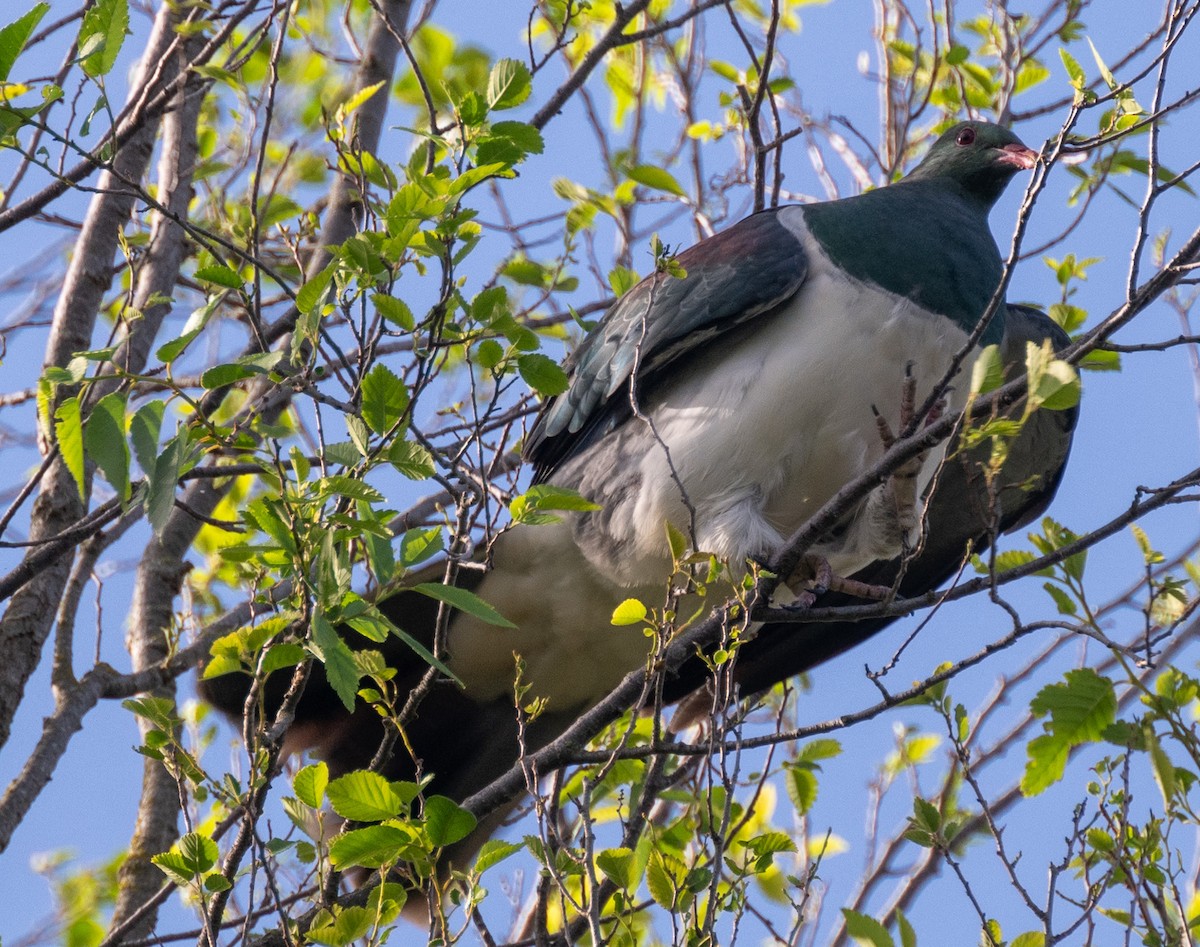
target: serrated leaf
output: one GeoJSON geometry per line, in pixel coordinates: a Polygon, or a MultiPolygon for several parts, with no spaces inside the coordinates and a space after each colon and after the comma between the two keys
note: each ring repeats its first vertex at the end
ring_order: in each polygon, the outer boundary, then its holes
{"type": "Polygon", "coordinates": [[[85,73],[94,78],[107,75],[114,66],[128,32],[129,16],[127,0],[97,0],[85,13],[79,36],[78,46],[81,54],[87,51],[81,64],[85,73]]]}
{"type": "Polygon", "coordinates": [[[371,771],[361,770],[350,773],[328,782],[326,792],[333,810],[342,817],[361,822],[379,822],[399,815],[404,809],[403,801],[388,781],[381,775],[371,771]]]}
{"type": "Polygon", "coordinates": [[[501,627],[515,628],[516,626],[505,618],[493,607],[469,590],[437,583],[422,583],[412,587],[412,590],[451,605],[461,611],[489,624],[501,627]]]}
{"type": "Polygon", "coordinates": [[[157,448],[158,438],[166,405],[161,401],[150,401],[141,407],[133,416],[130,423],[130,437],[135,455],[142,470],[147,473],[153,471],[158,452],[157,448]]]}
{"type": "Polygon", "coordinates": [[[1060,47],[1059,52],[1061,60],[1068,74],[1071,86],[1078,92],[1082,92],[1086,85],[1086,76],[1084,72],[1072,55],[1064,48],[1060,47]]]}
{"type": "Polygon", "coordinates": [[[1000,355],[998,345],[989,345],[982,350],[973,365],[970,390],[973,395],[985,394],[999,387],[1004,382],[1004,365],[1000,355]]]}
{"type": "Polygon", "coordinates": [[[129,473],[130,453],[125,434],[125,395],[120,392],[112,392],[101,399],[93,407],[84,429],[84,445],[88,456],[97,464],[104,476],[123,501],[129,499],[131,490],[129,473]]]}
{"type": "Polygon", "coordinates": [[[1028,796],[1036,795],[1062,778],[1070,749],[1083,743],[1101,740],[1115,719],[1117,704],[1112,682],[1087,667],[1068,671],[1063,682],[1047,685],[1031,701],[1030,708],[1034,715],[1051,717],[1043,725],[1046,732],[1032,740],[1027,747],[1027,764],[1021,780],[1021,791],[1028,796]]]}
{"type": "Polygon", "coordinates": [[[621,602],[613,611],[611,619],[611,624],[619,626],[638,624],[646,619],[648,612],[646,606],[638,600],[633,598],[628,598],[621,602]]]}
{"type": "Polygon", "coordinates": [[[408,407],[409,399],[407,388],[404,382],[384,364],[378,362],[361,382],[361,411],[363,419],[372,430],[379,434],[387,433],[401,418],[408,407]]]}
{"type": "Polygon", "coordinates": [[[73,396],[61,402],[55,412],[55,436],[61,459],[74,479],[81,499],[86,499],[85,472],[85,450],[79,396],[73,396]]]}
{"type": "Polygon", "coordinates": [[[489,131],[490,136],[504,138],[512,142],[525,154],[542,154],[544,150],[544,141],[541,132],[533,126],[522,122],[512,121],[501,121],[493,124],[489,131]]]}
{"type": "Polygon", "coordinates": [[[359,675],[352,651],[341,639],[332,625],[324,616],[318,613],[312,619],[312,643],[323,663],[327,680],[348,711],[354,710],[359,675]]]}
{"type": "Polygon", "coordinates": [[[406,331],[411,331],[415,326],[415,321],[410,308],[404,301],[388,295],[377,293],[372,296],[371,300],[379,314],[386,320],[396,324],[406,331]]]}
{"type": "Polygon", "coordinates": [[[845,920],[846,932],[855,943],[867,947],[895,947],[893,939],[885,927],[878,921],[871,917],[843,907],[842,912],[845,920]]]}
{"type": "Polygon", "coordinates": [[[683,873],[670,870],[679,867],[674,864],[674,860],[668,861],[668,857],[657,851],[652,854],[647,865],[646,876],[647,886],[652,899],[661,907],[670,910],[674,908],[677,897],[682,887],[680,883],[683,873]]]}
{"type": "Polygon", "coordinates": [[[433,456],[427,448],[413,441],[397,440],[388,449],[387,458],[397,471],[410,480],[424,480],[434,475],[436,468],[433,456]]]}
{"type": "Polygon", "coordinates": [[[605,849],[596,856],[596,864],[607,878],[620,888],[626,890],[632,890],[638,882],[637,862],[633,851],[626,847],[605,849]]]}
{"type": "Polygon", "coordinates": [[[269,674],[277,670],[297,666],[309,656],[302,646],[291,642],[274,645],[265,652],[260,667],[263,674],[269,674]]]}
{"type": "Polygon", "coordinates": [[[433,795],[425,800],[424,806],[425,828],[434,847],[445,847],[466,838],[476,827],[477,821],[474,815],[445,796],[433,795]]]}
{"type": "Polygon", "coordinates": [[[25,46],[33,31],[50,8],[48,3],[39,2],[18,19],[0,29],[0,83],[8,80],[12,67],[25,46]]]}
{"type": "Polygon", "coordinates": [[[496,111],[508,109],[521,104],[528,98],[532,90],[532,77],[528,68],[520,61],[506,58],[498,60],[492,68],[489,78],[487,92],[487,101],[490,109],[496,111]]]}
{"type": "Polygon", "coordinates": [[[331,263],[312,278],[305,282],[296,295],[296,306],[299,311],[306,314],[312,311],[323,299],[332,281],[335,270],[335,264],[331,263]]]}
{"type": "Polygon", "coordinates": [[[376,825],[349,831],[335,838],[330,847],[330,857],[333,864],[340,870],[350,867],[379,868],[396,863],[412,844],[412,840],[408,833],[397,827],[385,825],[376,825]]]}
{"type": "Polygon", "coordinates": [[[558,517],[545,513],[549,510],[564,511],[592,511],[601,509],[601,506],[587,499],[574,490],[544,484],[532,487],[523,494],[517,496],[510,503],[510,513],[514,522],[536,525],[559,521],[558,517]]]}
{"type": "Polygon", "coordinates": [[[482,846],[475,862],[474,871],[481,874],[489,868],[501,862],[522,849],[521,845],[499,839],[491,839],[482,846]]]}
{"type": "Polygon", "coordinates": [[[567,390],[569,383],[567,374],[554,360],[540,353],[530,353],[519,356],[517,361],[519,374],[531,388],[544,397],[560,396],[567,390]]]}
{"type": "Polygon", "coordinates": [[[818,781],[812,770],[804,767],[786,766],[786,788],[791,801],[799,814],[808,814],[816,800],[818,793],[818,781]]]}
{"type": "Polygon", "coordinates": [[[328,766],[324,761],[308,765],[297,772],[293,780],[293,789],[300,801],[311,808],[316,809],[321,807],[324,801],[326,789],[329,783],[328,766]]]}
{"type": "Polygon", "coordinates": [[[215,265],[196,269],[195,278],[200,281],[212,283],[229,289],[240,290],[243,285],[243,280],[235,270],[223,265],[215,265]]]}
{"type": "Polygon", "coordinates": [[[631,168],[628,172],[628,177],[636,182],[652,189],[669,193],[682,197],[687,197],[686,192],[674,177],[664,169],[653,165],[641,165],[631,168]]]}

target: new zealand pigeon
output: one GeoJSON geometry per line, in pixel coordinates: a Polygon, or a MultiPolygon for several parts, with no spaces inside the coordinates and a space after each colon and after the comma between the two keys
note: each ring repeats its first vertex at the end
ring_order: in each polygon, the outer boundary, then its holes
{"type": "MultiPolygon", "coordinates": [[[[924,401],[975,329],[1001,279],[1002,261],[987,224],[987,214],[1016,170],[1032,167],[1036,155],[1004,128],[968,121],[943,133],[914,172],[894,185],[844,200],[765,210],[678,255],[686,275],[657,274],[643,281],[616,303],[570,359],[568,391],[545,405],[525,444],[537,481],[575,489],[601,506],[551,525],[515,527],[498,537],[488,573],[463,573],[472,588],[518,627],[503,630],[458,612],[447,629],[448,662],[466,687],[435,686],[405,735],[424,773],[436,773],[435,790],[461,799],[509,768],[518,753],[512,699],[515,650],[525,659],[525,681],[550,704],[525,737],[527,749],[546,742],[647,658],[647,641],[639,629],[611,625],[613,607],[628,597],[659,605],[670,573],[666,523],[737,569],[749,559],[765,560],[835,492],[884,453],[876,411],[898,430],[906,385],[924,401]]],[[[959,565],[967,548],[1036,514],[1053,495],[1069,444],[1073,415],[1038,412],[1012,448],[998,523],[989,523],[981,486],[957,460],[946,465],[928,502],[928,535],[920,557],[907,564],[900,594],[931,590],[959,565]]],[[[853,509],[816,549],[837,573],[889,582],[912,529],[895,484],[889,480],[853,509]]],[[[738,656],[755,691],[812,665],[886,625],[887,621],[764,629],[738,656]]],[[[338,773],[367,764],[378,744],[379,719],[365,706],[350,715],[316,673],[298,708],[295,743],[316,747],[338,773]]],[[[1009,368],[1020,371],[1026,338],[1064,344],[1059,329],[1038,313],[1001,306],[981,335],[981,344],[1002,343],[1009,368]]],[[[437,603],[415,592],[399,592],[379,605],[408,634],[431,639],[437,603]]],[[[202,695],[229,715],[241,717],[246,680],[227,676],[202,682],[202,695]]],[[[384,648],[401,687],[416,683],[426,665],[395,638],[384,648]]],[[[941,450],[923,459],[910,500],[916,514],[941,450]]],[[[705,676],[700,662],[669,685],[673,698],[699,686],[705,676]]],[[[412,778],[415,759],[399,750],[388,769],[389,778],[412,778]]],[[[960,382],[944,394],[949,412],[961,408],[968,387],[960,382]]],[[[281,679],[264,688],[268,705],[282,697],[281,679]]]]}
{"type": "MultiPolygon", "coordinates": [[[[990,493],[981,472],[988,453],[987,447],[955,456],[944,468],[926,506],[927,529],[919,556],[902,564],[899,558],[873,563],[853,577],[869,584],[891,585],[899,576],[898,593],[904,598],[918,595],[940,586],[962,567],[969,551],[983,552],[996,534],[1017,530],[1041,514],[1053,498],[1065,466],[1078,413],[1073,410],[1036,412],[1011,445],[998,487],[990,493]]],[[[385,770],[390,779],[414,779],[419,774],[435,774],[432,790],[462,800],[504,774],[519,756],[518,728],[511,695],[483,698],[443,681],[428,693],[405,734],[413,755],[399,748],[385,770]]],[[[881,631],[897,617],[838,622],[766,624],[738,649],[733,674],[743,696],[753,695],[844,652],[881,631]]],[[[378,715],[363,703],[351,715],[326,682],[318,664],[298,707],[289,740],[295,748],[309,748],[328,762],[334,776],[368,766],[384,734],[378,715]]],[[[1048,341],[1059,351],[1070,341],[1056,323],[1035,309],[1013,306],[1007,309],[1001,351],[1008,378],[1023,372],[1027,344],[1048,341]]],[[[436,601],[416,592],[402,590],[379,603],[387,617],[431,648],[438,609],[436,601]]],[[[232,718],[241,718],[249,678],[233,674],[201,681],[201,695],[232,718]]],[[[400,693],[412,688],[428,668],[424,661],[397,637],[380,644],[361,642],[364,647],[380,647],[389,665],[399,670],[395,684],[400,693]]],[[[530,753],[552,740],[574,720],[579,708],[551,708],[527,726],[523,744],[530,753]]],[[[712,679],[710,668],[697,656],[663,684],[668,704],[690,696],[712,679]]],[[[264,692],[267,713],[273,716],[291,675],[280,671],[267,680],[264,692]]],[[[479,571],[463,571],[459,583],[480,593],[485,580],[479,571]]],[[[817,603],[823,607],[862,602],[829,592],[817,603]]],[[[434,565],[412,581],[438,581],[442,566],[434,565]]],[[[502,549],[515,530],[498,539],[502,549]]]]}
{"type": "MultiPolygon", "coordinates": [[[[1016,171],[1031,167],[1037,155],[999,125],[965,121],[943,133],[914,171],[894,185],[838,201],[780,207],[755,214],[677,256],[686,276],[659,273],[644,280],[616,303],[570,358],[568,391],[545,405],[525,444],[535,480],[577,490],[601,509],[572,515],[558,525],[513,531],[498,548],[479,593],[519,627],[509,634],[463,614],[455,622],[448,639],[452,669],[481,698],[503,697],[511,688],[513,650],[524,655],[527,682],[556,708],[590,705],[645,659],[647,646],[639,628],[613,628],[611,612],[626,597],[659,606],[671,567],[665,524],[673,524],[699,550],[738,566],[769,557],[846,483],[879,459],[886,450],[876,415],[898,430],[906,383],[922,403],[965,347],[1001,280],[1002,260],[988,226],[988,213],[1016,171]]],[[[911,542],[920,519],[919,497],[944,453],[934,449],[903,484],[895,477],[866,497],[814,550],[841,577],[897,555],[911,542]]],[[[980,336],[984,346],[1003,339],[1006,314],[1001,306],[980,336]]],[[[961,409],[969,387],[959,382],[944,394],[948,411],[961,409]]]]}

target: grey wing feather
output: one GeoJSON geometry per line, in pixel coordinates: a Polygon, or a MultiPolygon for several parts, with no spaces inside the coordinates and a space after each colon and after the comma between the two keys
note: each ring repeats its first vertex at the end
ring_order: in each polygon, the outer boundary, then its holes
{"type": "Polygon", "coordinates": [[[639,397],[644,397],[668,366],[717,337],[778,306],[792,296],[803,283],[808,269],[803,248],[796,234],[780,222],[776,211],[767,211],[752,216],[679,254],[678,261],[687,272],[681,279],[661,272],[645,279],[614,304],[568,360],[569,384],[568,391],[546,403],[526,440],[525,457],[535,466],[535,483],[546,479],[562,462],[581,451],[630,416],[629,385],[636,367],[639,397]]]}

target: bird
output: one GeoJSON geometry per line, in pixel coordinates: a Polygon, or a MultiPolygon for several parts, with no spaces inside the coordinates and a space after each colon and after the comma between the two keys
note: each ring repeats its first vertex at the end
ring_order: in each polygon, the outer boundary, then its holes
{"type": "MultiPolygon", "coordinates": [[[[458,680],[430,688],[384,773],[392,780],[433,773],[432,790],[462,801],[511,767],[520,753],[546,744],[647,658],[648,642],[640,627],[613,627],[612,610],[627,598],[661,602],[673,568],[666,524],[736,574],[766,560],[845,483],[879,459],[886,449],[881,431],[923,421],[904,414],[904,395],[923,405],[968,346],[998,344],[1010,375],[1022,371],[1026,342],[1067,345],[1063,331],[1037,310],[1001,304],[986,326],[980,322],[1002,280],[1003,264],[988,225],[989,212],[1015,173],[1032,167],[1038,155],[1001,126],[970,120],[945,130],[914,170],[897,182],[847,199],[764,209],[676,256],[677,264],[647,277],[615,303],[567,360],[567,390],[544,404],[523,446],[535,483],[576,491],[597,508],[566,513],[552,525],[515,525],[490,546],[488,571],[461,570],[459,581],[516,626],[504,629],[456,611],[446,632],[446,661],[458,680]],[[523,660],[522,682],[545,706],[519,738],[513,704],[514,652],[523,660]]],[[[1011,447],[997,504],[989,501],[970,451],[947,461],[929,491],[945,451],[930,450],[909,473],[908,498],[890,477],[850,510],[813,549],[834,573],[913,595],[936,587],[995,536],[1036,516],[1055,493],[1069,449],[1074,413],[1038,411],[1011,447]]],[[[863,641],[896,619],[762,627],[740,650],[735,671],[745,694],[755,693],[863,641]]],[[[345,709],[316,667],[297,708],[292,744],[312,749],[338,775],[369,764],[383,734],[377,713],[362,702],[345,709]]],[[[407,588],[380,600],[379,611],[429,648],[439,602],[407,588]]],[[[200,695],[231,718],[241,718],[249,684],[244,674],[202,679],[200,695]]],[[[415,686],[429,665],[397,637],[377,647],[396,671],[397,691],[415,686]]],[[[693,694],[709,675],[697,657],[665,684],[671,701],[693,694]]],[[[261,690],[268,712],[281,701],[288,675],[276,673],[261,690]]],[[[945,411],[960,411],[969,393],[960,381],[941,394],[945,411]]]]}
{"type": "MultiPolygon", "coordinates": [[[[1002,305],[980,326],[1003,275],[1003,262],[988,225],[989,212],[1015,173],[1033,167],[1038,155],[1002,126],[970,120],[945,130],[913,171],[897,183],[841,200],[776,207],[756,213],[677,255],[678,269],[653,273],[617,301],[569,357],[567,391],[545,404],[524,443],[534,482],[575,490],[600,509],[567,514],[557,524],[510,532],[496,549],[479,593],[519,628],[500,634],[487,622],[461,614],[448,634],[451,667],[472,694],[491,699],[511,691],[514,650],[525,658],[524,682],[556,708],[583,707],[597,700],[646,658],[646,641],[639,627],[613,628],[613,609],[630,597],[650,606],[660,603],[672,563],[665,523],[689,538],[692,548],[738,568],[767,560],[845,484],[880,459],[886,448],[879,417],[888,430],[902,428],[906,386],[918,404],[929,398],[978,328],[978,345],[1001,341],[1007,313],[1002,305]]],[[[921,492],[944,456],[937,448],[863,498],[811,551],[837,576],[849,576],[876,561],[890,560],[916,541],[921,492]]],[[[943,394],[945,412],[961,410],[969,391],[961,382],[943,394]]]]}

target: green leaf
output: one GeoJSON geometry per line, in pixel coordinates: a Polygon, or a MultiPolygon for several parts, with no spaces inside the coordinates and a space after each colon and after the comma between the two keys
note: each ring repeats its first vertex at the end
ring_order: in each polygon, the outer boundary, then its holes
{"type": "Polygon", "coordinates": [[[293,780],[293,789],[301,802],[313,809],[320,808],[324,801],[326,789],[329,783],[328,772],[328,765],[324,762],[319,762],[304,767],[297,772],[293,780]]]}
{"type": "Polygon", "coordinates": [[[494,122],[489,131],[489,136],[493,138],[503,138],[511,142],[524,154],[542,154],[544,150],[544,141],[541,132],[533,126],[522,122],[512,121],[494,122]]]}
{"type": "Polygon", "coordinates": [[[30,10],[13,22],[0,29],[0,83],[8,80],[12,67],[19,56],[33,31],[49,9],[49,4],[41,2],[34,5],[30,10]]]}
{"type": "Polygon", "coordinates": [[[966,61],[970,54],[969,48],[959,44],[955,44],[945,53],[945,63],[951,66],[958,65],[966,61]]]}
{"type": "Polygon", "coordinates": [[[1067,72],[1069,77],[1070,83],[1077,92],[1082,92],[1086,85],[1086,75],[1078,63],[1065,48],[1059,48],[1060,57],[1067,72]]]}
{"type": "Polygon", "coordinates": [[[1101,75],[1109,89],[1116,89],[1118,85],[1112,73],[1105,63],[1102,59],[1092,40],[1088,36],[1087,41],[1093,56],[1101,75]]]}
{"type": "Polygon", "coordinates": [[[129,473],[130,453],[125,434],[125,395],[120,392],[113,392],[101,399],[93,408],[85,426],[84,443],[87,454],[97,465],[123,501],[130,498],[130,478],[129,473]]]}
{"type": "Polygon", "coordinates": [[[487,92],[487,100],[489,108],[494,111],[508,109],[521,104],[530,96],[532,89],[532,77],[528,68],[520,61],[506,58],[498,60],[492,68],[489,78],[487,92]]]}
{"type": "Polygon", "coordinates": [[[1011,941],[1009,947],[1045,947],[1045,936],[1043,932],[1029,931],[1019,935],[1011,941]]]}
{"type": "Polygon", "coordinates": [[[223,265],[216,265],[197,269],[194,277],[200,281],[212,283],[229,289],[240,290],[243,285],[243,280],[235,270],[223,265]]]}
{"type": "Polygon", "coordinates": [[[539,353],[531,353],[518,356],[518,371],[527,384],[541,396],[550,397],[562,394],[567,390],[569,383],[567,374],[555,361],[539,353]]]}
{"type": "Polygon", "coordinates": [[[606,849],[596,856],[596,864],[608,879],[622,889],[631,890],[638,884],[637,862],[634,852],[626,847],[606,849]]]}
{"type": "Polygon", "coordinates": [[[537,485],[510,501],[510,513],[514,522],[536,525],[558,522],[560,518],[544,511],[552,510],[565,511],[594,511],[603,508],[584,497],[574,490],[548,485],[537,485]]]}
{"type": "Polygon", "coordinates": [[[64,400],[55,411],[55,428],[56,440],[62,460],[75,481],[81,499],[86,499],[85,472],[85,452],[79,396],[73,396],[64,400]]]}
{"type": "Polygon", "coordinates": [[[333,864],[340,870],[350,867],[378,868],[393,864],[401,858],[414,844],[410,835],[398,827],[386,825],[374,825],[365,828],[348,831],[334,839],[330,847],[330,857],[333,864]]]}
{"type": "Polygon", "coordinates": [[[905,914],[898,907],[896,913],[898,928],[901,939],[901,947],[917,947],[917,940],[915,931],[905,914]]]}
{"type": "Polygon", "coordinates": [[[646,606],[640,600],[629,598],[623,601],[614,609],[611,619],[611,624],[621,626],[637,624],[645,620],[648,614],[646,606]]]}
{"type": "Polygon", "coordinates": [[[314,616],[312,624],[312,639],[313,645],[324,665],[327,679],[347,710],[354,711],[355,701],[359,676],[353,653],[341,639],[334,628],[324,616],[318,613],[314,616]]]}
{"type": "Polygon", "coordinates": [[[489,624],[501,627],[515,628],[516,626],[501,615],[496,609],[468,590],[437,583],[422,583],[412,587],[412,590],[451,605],[461,611],[489,624]]]}
{"type": "Polygon", "coordinates": [[[202,331],[213,313],[221,303],[223,299],[223,294],[219,294],[210,298],[203,307],[198,308],[191,313],[185,323],[180,336],[163,344],[156,352],[156,358],[165,363],[171,362],[181,354],[187,347],[202,331]]]}
{"type": "Polygon", "coordinates": [[[296,295],[296,306],[299,311],[306,314],[310,312],[321,303],[332,281],[335,270],[335,264],[331,263],[312,278],[305,282],[296,295]]]}
{"type": "Polygon", "coordinates": [[[522,849],[521,845],[499,839],[491,839],[482,846],[475,862],[474,871],[481,874],[489,868],[499,863],[522,849]]]}
{"type": "Polygon", "coordinates": [[[79,36],[78,46],[84,72],[94,78],[107,75],[114,66],[128,31],[129,15],[127,0],[98,0],[85,13],[79,36]]]}
{"type": "Polygon", "coordinates": [[[326,792],[333,810],[342,817],[361,822],[379,822],[400,815],[404,808],[404,802],[387,780],[377,773],[366,770],[359,770],[328,782],[326,792]]]}
{"type": "Polygon", "coordinates": [[[1031,741],[1027,747],[1027,763],[1021,782],[1022,792],[1028,796],[1039,794],[1062,777],[1070,749],[1083,743],[1100,741],[1115,719],[1117,704],[1112,682],[1089,668],[1079,668],[1067,672],[1062,683],[1048,684],[1031,700],[1030,709],[1037,716],[1049,716],[1049,720],[1043,723],[1044,733],[1031,741]]]}
{"type": "Polygon", "coordinates": [[[424,805],[425,827],[434,847],[445,847],[466,838],[475,829],[477,821],[474,815],[445,796],[434,795],[427,798],[424,805]]]}
{"type": "Polygon", "coordinates": [[[973,365],[970,390],[973,395],[985,394],[999,387],[1004,382],[1004,365],[1000,355],[998,345],[988,345],[980,352],[973,365]]]}
{"type": "Polygon", "coordinates": [[[415,326],[415,321],[410,308],[404,301],[381,293],[372,295],[371,300],[379,314],[387,321],[397,324],[406,331],[411,331],[415,326]]]}
{"type": "Polygon", "coordinates": [[[434,475],[436,468],[433,456],[429,450],[422,445],[413,441],[397,440],[392,443],[387,452],[387,459],[402,475],[411,480],[424,480],[434,475]]]}
{"type": "Polygon", "coordinates": [[[302,646],[294,643],[280,643],[271,647],[265,652],[260,666],[263,673],[268,674],[284,668],[294,667],[304,661],[309,656],[302,646]]]}
{"type": "Polygon", "coordinates": [[[667,171],[659,167],[651,165],[641,165],[631,168],[628,172],[628,177],[638,183],[650,188],[683,197],[687,196],[686,192],[674,177],[667,171]]]}
{"type": "Polygon", "coordinates": [[[865,947],[895,947],[893,939],[884,926],[874,918],[843,907],[842,912],[844,916],[846,927],[846,932],[854,942],[865,947]]]}
{"type": "Polygon", "coordinates": [[[798,813],[805,814],[809,812],[817,797],[818,791],[818,780],[809,768],[785,765],[786,781],[786,788],[789,796],[798,813]]]}
{"type": "Polygon", "coordinates": [[[410,403],[406,384],[383,363],[377,363],[361,382],[361,411],[363,419],[372,430],[378,434],[383,434],[391,430],[403,415],[410,403]]]}

